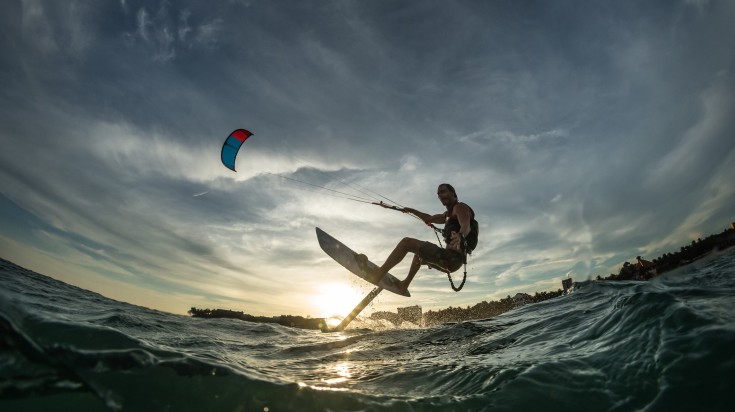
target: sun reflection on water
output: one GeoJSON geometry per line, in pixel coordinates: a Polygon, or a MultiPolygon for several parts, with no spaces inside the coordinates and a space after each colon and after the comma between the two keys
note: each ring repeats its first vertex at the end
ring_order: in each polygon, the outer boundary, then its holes
{"type": "Polygon", "coordinates": [[[341,383],[348,381],[351,377],[350,368],[350,363],[345,361],[334,365],[333,370],[336,373],[337,377],[329,379],[322,379],[322,383],[323,382],[329,385],[333,385],[341,383]]]}

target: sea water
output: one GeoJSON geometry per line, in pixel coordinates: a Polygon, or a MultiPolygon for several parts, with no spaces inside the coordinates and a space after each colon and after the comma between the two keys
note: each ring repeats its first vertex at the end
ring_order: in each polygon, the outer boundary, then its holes
{"type": "Polygon", "coordinates": [[[723,253],[646,282],[594,282],[568,295],[515,309],[497,317],[425,328],[409,327],[384,330],[361,328],[331,334],[231,319],[203,319],[165,313],[115,301],[0,260],[0,411],[358,411],[631,411],[731,411],[735,402],[735,253],[723,253]]]}

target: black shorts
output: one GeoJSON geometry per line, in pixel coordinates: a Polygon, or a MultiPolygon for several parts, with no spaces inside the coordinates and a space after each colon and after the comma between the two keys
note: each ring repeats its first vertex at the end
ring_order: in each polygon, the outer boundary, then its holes
{"type": "Polygon", "coordinates": [[[419,256],[424,264],[427,264],[431,267],[444,271],[453,272],[459,269],[464,263],[464,256],[460,253],[456,251],[442,248],[428,241],[424,241],[421,245],[419,251],[419,256]]]}

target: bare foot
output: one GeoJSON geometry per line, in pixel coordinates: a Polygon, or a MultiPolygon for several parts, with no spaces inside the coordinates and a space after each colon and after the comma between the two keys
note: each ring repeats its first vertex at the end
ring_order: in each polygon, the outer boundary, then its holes
{"type": "Polygon", "coordinates": [[[363,272],[365,279],[372,283],[377,284],[381,281],[384,275],[379,275],[379,267],[371,268],[369,265],[367,256],[363,254],[355,254],[355,259],[361,271],[363,272]]]}
{"type": "Polygon", "coordinates": [[[368,276],[368,278],[372,275],[372,271],[370,269],[368,265],[368,259],[366,255],[364,254],[355,254],[354,257],[356,261],[358,266],[363,273],[364,275],[368,276]]]}

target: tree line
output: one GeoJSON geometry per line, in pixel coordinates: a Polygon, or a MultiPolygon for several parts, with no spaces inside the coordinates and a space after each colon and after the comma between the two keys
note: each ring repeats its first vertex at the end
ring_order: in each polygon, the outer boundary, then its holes
{"type": "Polygon", "coordinates": [[[735,222],[727,229],[720,233],[711,235],[703,239],[699,238],[692,241],[690,245],[682,246],[679,251],[671,253],[666,253],[650,262],[643,261],[636,264],[625,262],[617,274],[611,274],[607,277],[597,276],[596,280],[647,280],[700,259],[714,251],[720,251],[735,246],[735,222]],[[651,264],[641,264],[645,262],[651,264]]]}
{"type": "MultiPolygon", "coordinates": [[[[430,310],[424,313],[424,320],[425,326],[431,326],[445,323],[492,318],[510,310],[518,306],[518,302],[508,295],[508,296],[497,301],[484,301],[465,308],[457,307],[449,307],[445,309],[437,310],[430,310]]],[[[526,295],[529,297],[522,303],[526,304],[539,302],[557,297],[562,295],[563,291],[560,289],[556,291],[549,291],[537,292],[533,295],[526,295]]]]}
{"type": "Polygon", "coordinates": [[[188,312],[192,317],[205,318],[229,318],[242,320],[259,323],[271,323],[280,325],[305,329],[321,329],[325,322],[324,318],[316,318],[288,315],[283,315],[271,317],[257,316],[246,314],[241,311],[237,311],[222,309],[199,309],[193,306],[188,312]]]}

